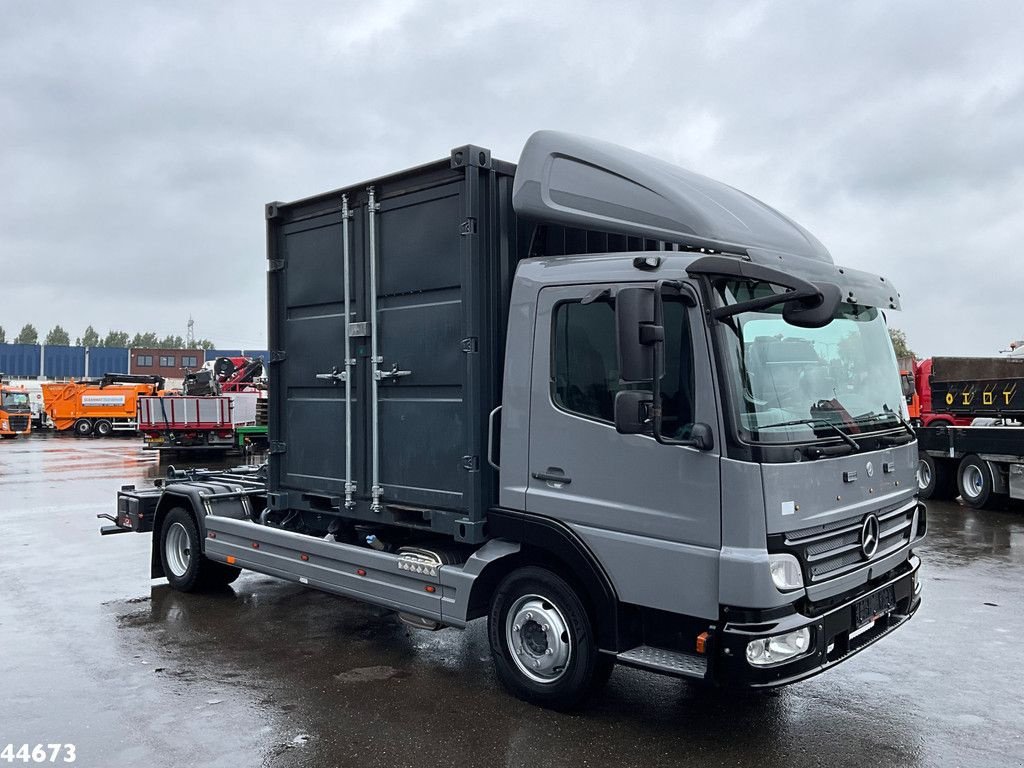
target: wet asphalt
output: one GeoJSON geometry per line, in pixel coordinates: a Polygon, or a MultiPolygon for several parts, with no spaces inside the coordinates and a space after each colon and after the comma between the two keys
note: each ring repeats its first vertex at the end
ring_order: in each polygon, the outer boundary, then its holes
{"type": "Polygon", "coordinates": [[[573,766],[1024,766],[1024,665],[1019,651],[1024,628],[1024,509],[980,513],[953,503],[930,503],[930,539],[919,551],[923,558],[924,605],[907,626],[823,676],[771,693],[720,692],[627,668],[617,668],[606,690],[580,713],[559,714],[532,707],[505,694],[492,671],[483,621],[464,631],[425,632],[406,628],[386,611],[250,573],[219,595],[182,595],[148,578],[150,536],[131,534],[100,538],[96,513],[112,511],[116,488],[123,483],[143,484],[162,471],[134,438],[78,439],[43,434],[0,443],[0,744],[74,743],[79,766],[573,766]]]}

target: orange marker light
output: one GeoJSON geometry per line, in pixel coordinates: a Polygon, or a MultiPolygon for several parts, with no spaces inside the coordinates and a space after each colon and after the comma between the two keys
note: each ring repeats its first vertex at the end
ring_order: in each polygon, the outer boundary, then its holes
{"type": "Polygon", "coordinates": [[[216,537],[216,533],[211,531],[212,532],[208,532],[208,538],[213,539],[217,538],[216,537]]]}
{"type": "Polygon", "coordinates": [[[696,639],[696,652],[699,654],[703,654],[706,652],[707,642],[709,638],[709,633],[706,631],[699,634],[696,639]]]}
{"type": "Polygon", "coordinates": [[[260,545],[258,542],[252,542],[252,548],[257,549],[259,549],[260,545]]]}
{"type": "Polygon", "coordinates": [[[226,557],[226,562],[229,564],[233,564],[236,562],[236,558],[233,556],[230,556],[230,555],[226,557]]]}
{"type": "Polygon", "coordinates": [[[362,576],[366,576],[366,571],[360,568],[356,570],[357,575],[362,576]]]}
{"type": "Polygon", "coordinates": [[[437,590],[436,589],[433,585],[429,585],[425,586],[425,591],[429,593],[433,593],[437,590]]]}
{"type": "Polygon", "coordinates": [[[309,559],[309,555],[305,553],[300,553],[300,559],[303,561],[308,561],[309,559]]]}

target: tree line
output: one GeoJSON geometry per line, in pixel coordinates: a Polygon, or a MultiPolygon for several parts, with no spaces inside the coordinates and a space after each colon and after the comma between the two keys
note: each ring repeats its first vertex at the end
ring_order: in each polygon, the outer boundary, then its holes
{"type": "MultiPolygon", "coordinates": [[[[168,335],[161,338],[155,332],[137,333],[132,336],[127,332],[116,330],[109,330],[103,338],[90,324],[80,337],[76,337],[74,345],[87,347],[177,349],[186,348],[185,339],[178,335],[168,335]]],[[[58,324],[47,333],[42,343],[48,346],[72,346],[71,338],[68,332],[58,324]]],[[[18,344],[39,344],[39,333],[31,323],[26,323],[11,343],[18,344]]],[[[215,349],[214,343],[207,339],[198,339],[192,348],[206,350],[215,349]]],[[[0,325],[0,343],[7,343],[6,330],[0,325]]]]}

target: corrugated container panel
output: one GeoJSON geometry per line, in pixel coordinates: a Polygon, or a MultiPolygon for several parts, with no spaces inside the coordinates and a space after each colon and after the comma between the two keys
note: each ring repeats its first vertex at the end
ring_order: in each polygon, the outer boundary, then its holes
{"type": "Polygon", "coordinates": [[[45,350],[44,365],[44,375],[49,378],[82,378],[85,374],[85,347],[47,346],[45,350]]]}
{"type": "Polygon", "coordinates": [[[89,349],[89,376],[100,376],[106,373],[128,373],[129,352],[127,348],[94,348],[89,349]]]}
{"type": "Polygon", "coordinates": [[[10,376],[39,376],[40,349],[39,345],[0,343],[0,372],[10,376]]]}

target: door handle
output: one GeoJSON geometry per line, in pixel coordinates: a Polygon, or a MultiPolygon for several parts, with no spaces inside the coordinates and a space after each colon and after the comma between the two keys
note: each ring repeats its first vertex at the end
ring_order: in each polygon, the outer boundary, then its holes
{"type": "Polygon", "coordinates": [[[412,370],[399,370],[398,363],[393,363],[392,368],[387,371],[382,371],[378,370],[376,373],[377,379],[390,379],[408,376],[412,374],[412,370]]]}
{"type": "Polygon", "coordinates": [[[531,476],[535,479],[543,481],[547,483],[558,483],[563,485],[567,485],[571,483],[571,478],[565,475],[563,471],[559,468],[553,467],[549,467],[546,472],[533,472],[531,476]]]}
{"type": "Polygon", "coordinates": [[[339,371],[336,366],[329,372],[315,374],[315,377],[320,380],[328,380],[334,383],[346,381],[348,375],[347,371],[339,371]]]}

